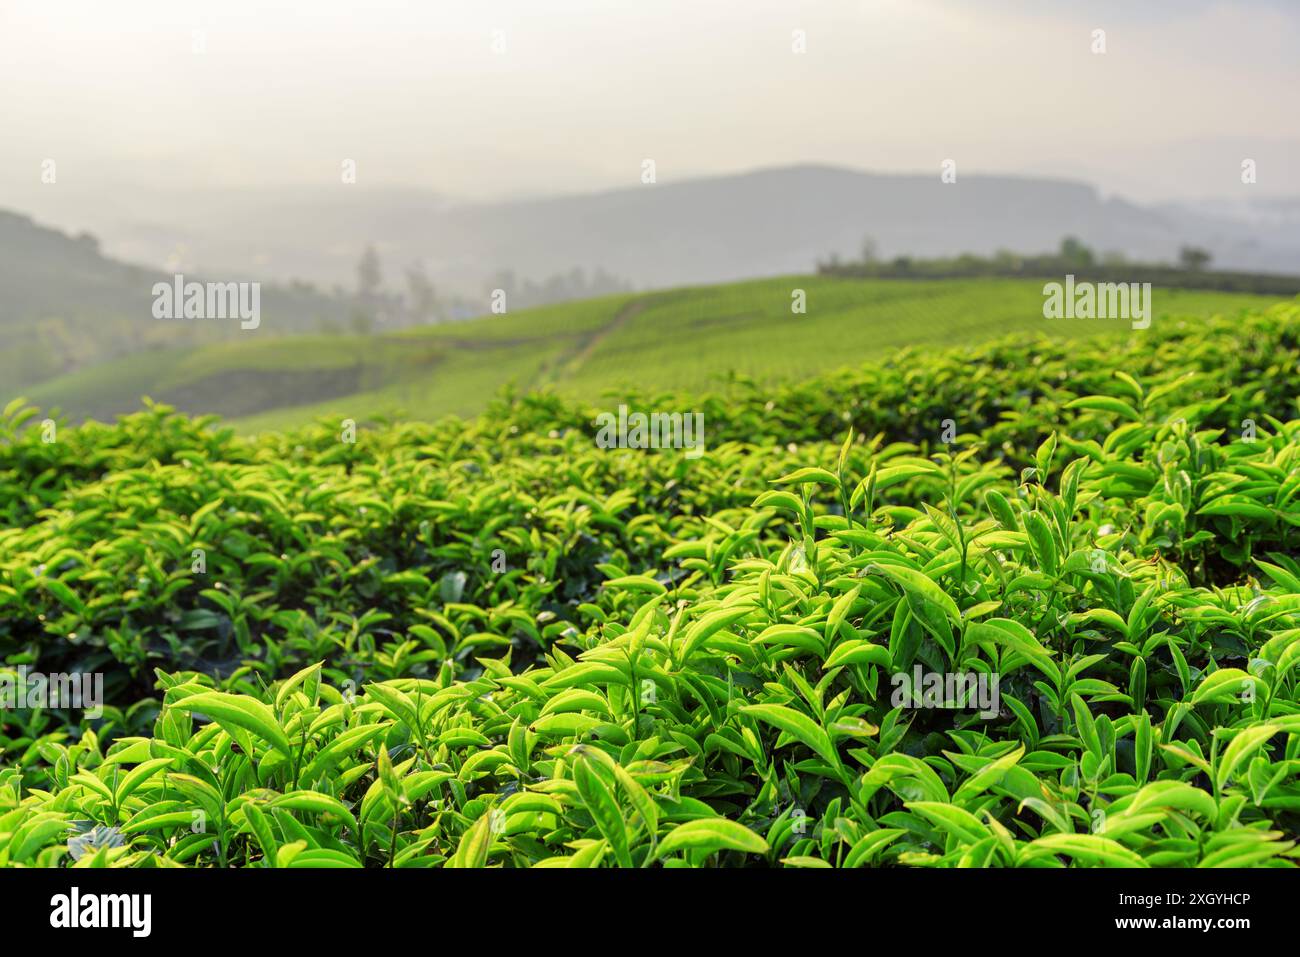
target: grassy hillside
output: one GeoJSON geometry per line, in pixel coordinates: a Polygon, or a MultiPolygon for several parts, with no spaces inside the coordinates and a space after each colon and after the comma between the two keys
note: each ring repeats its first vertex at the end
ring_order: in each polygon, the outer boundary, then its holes
{"type": "MultiPolygon", "coordinates": [[[[1122,320],[1043,320],[1040,280],[866,280],[802,276],[591,300],[370,337],[271,338],[254,332],[219,345],[133,356],[28,389],[25,395],[39,407],[60,407],[75,418],[106,418],[138,408],[142,394],[194,413],[216,412],[251,430],[294,426],[320,415],[338,414],[362,420],[393,416],[430,420],[446,414],[476,415],[501,387],[512,383],[521,389],[548,387],[566,396],[594,400],[610,389],[708,389],[733,372],[765,381],[810,375],[914,346],[972,343],[1005,334],[1034,333],[1070,338],[1125,330],[1122,320]],[[792,290],[806,291],[807,314],[791,314],[792,290]]],[[[1272,302],[1271,298],[1200,291],[1154,289],[1155,323],[1163,316],[1231,315],[1272,302]]]]}
{"type": "MultiPolygon", "coordinates": [[[[0,210],[0,391],[13,395],[61,375],[72,375],[77,384],[69,390],[69,408],[111,413],[122,409],[103,400],[120,392],[113,380],[127,381],[150,366],[168,362],[177,346],[191,348],[239,339],[241,332],[236,321],[164,321],[153,318],[153,284],[172,276],[105,257],[93,236],[70,237],[61,232],[37,225],[28,218],[0,210]],[[142,350],[152,350],[149,358],[134,364],[142,350]],[[113,368],[101,369],[100,364],[121,359],[113,368]]],[[[344,324],[350,314],[350,302],[303,287],[263,284],[261,294],[262,333],[299,333],[316,330],[324,323],[344,324]]],[[[188,280],[254,281],[259,276],[191,276],[188,280]]]]}
{"type": "Polygon", "coordinates": [[[102,676],[95,698],[11,706],[0,721],[0,866],[387,867],[828,867],[1295,867],[1300,826],[1300,421],[1297,417],[1300,303],[1228,319],[1176,322],[1089,343],[1020,336],[961,351],[922,351],[776,388],[731,382],[726,395],[667,394],[638,403],[705,410],[707,453],[604,448],[595,439],[590,406],[546,396],[497,400],[485,417],[362,429],[349,442],[332,422],[250,438],[160,409],[43,438],[28,408],[0,412],[0,672],[12,687],[23,673],[102,676]]]}

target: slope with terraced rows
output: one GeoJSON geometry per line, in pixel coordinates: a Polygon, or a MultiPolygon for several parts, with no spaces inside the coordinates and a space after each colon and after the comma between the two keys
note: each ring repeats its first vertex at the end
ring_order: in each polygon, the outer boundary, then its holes
{"type": "MultiPolygon", "coordinates": [[[[1041,282],[1016,280],[925,281],[848,279],[802,276],[583,301],[377,336],[277,338],[252,333],[232,343],[130,357],[28,389],[25,396],[40,407],[60,407],[75,419],[108,417],[138,408],[142,394],[186,411],[221,414],[248,430],[299,425],[319,415],[339,414],[362,421],[383,416],[431,420],[447,414],[475,415],[504,385],[526,390],[543,386],[573,397],[597,399],[608,390],[680,388],[697,391],[715,387],[733,373],[765,381],[810,375],[917,345],[957,345],[1018,332],[1070,339],[1125,328],[1122,320],[1044,320],[1041,282]],[[791,311],[795,289],[806,296],[806,313],[791,311]]],[[[1153,293],[1155,322],[1169,316],[1233,315],[1272,299],[1214,292],[1156,289],[1153,293]]]]}

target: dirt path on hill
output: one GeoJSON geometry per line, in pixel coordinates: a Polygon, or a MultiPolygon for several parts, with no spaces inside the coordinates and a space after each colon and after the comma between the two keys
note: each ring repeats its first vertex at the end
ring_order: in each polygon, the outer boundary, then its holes
{"type": "Polygon", "coordinates": [[[619,309],[608,322],[586,334],[580,336],[573,346],[563,352],[554,362],[539,369],[527,386],[525,391],[531,391],[544,384],[555,384],[568,377],[570,372],[582,367],[604,342],[643,311],[648,306],[648,298],[643,296],[632,300],[619,309]]]}

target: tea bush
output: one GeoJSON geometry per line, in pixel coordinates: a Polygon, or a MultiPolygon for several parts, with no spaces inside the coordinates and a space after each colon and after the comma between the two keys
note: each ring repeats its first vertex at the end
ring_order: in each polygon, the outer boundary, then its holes
{"type": "Polygon", "coordinates": [[[950,353],[915,353],[772,390],[738,379],[723,394],[618,396],[639,409],[703,411],[708,452],[601,450],[594,441],[596,408],[544,394],[502,395],[480,420],[364,427],[347,443],[337,422],[252,439],[158,405],[112,424],[63,428],[47,443],[36,411],[14,402],[0,424],[0,645],[8,671],[104,674],[103,716],[62,708],[6,710],[0,736],[0,864],[12,866],[1202,866],[1294,866],[1300,818],[1300,612],[1297,304],[1286,304],[1237,320],[1176,324],[1084,345],[1023,340],[950,353]],[[932,676],[967,681],[956,701],[929,692],[932,676]]]}

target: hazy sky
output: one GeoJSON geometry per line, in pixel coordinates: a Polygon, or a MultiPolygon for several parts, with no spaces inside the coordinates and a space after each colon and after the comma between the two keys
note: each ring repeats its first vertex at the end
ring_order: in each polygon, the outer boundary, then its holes
{"type": "MultiPolygon", "coordinates": [[[[1091,176],[1135,198],[1229,195],[1237,185],[1235,153],[1295,158],[1300,134],[1300,3],[1157,0],[1069,3],[1046,0],[651,0],[308,0],[0,0],[0,205],[40,212],[42,160],[56,160],[59,187],[128,204],[157,192],[201,187],[338,184],[343,159],[356,160],[360,185],[415,185],[455,196],[482,197],[635,185],[644,157],[656,160],[659,179],[799,162],[837,163],[865,169],[935,171],[949,157],[963,170],[1091,176]],[[1093,29],[1106,30],[1106,54],[1091,53],[1093,29]],[[806,31],[806,54],[791,52],[794,30],[806,31]],[[494,30],[504,38],[504,52],[493,52],[494,30]]],[[[1299,170],[1261,165],[1261,191],[1300,194],[1299,170]]]]}

